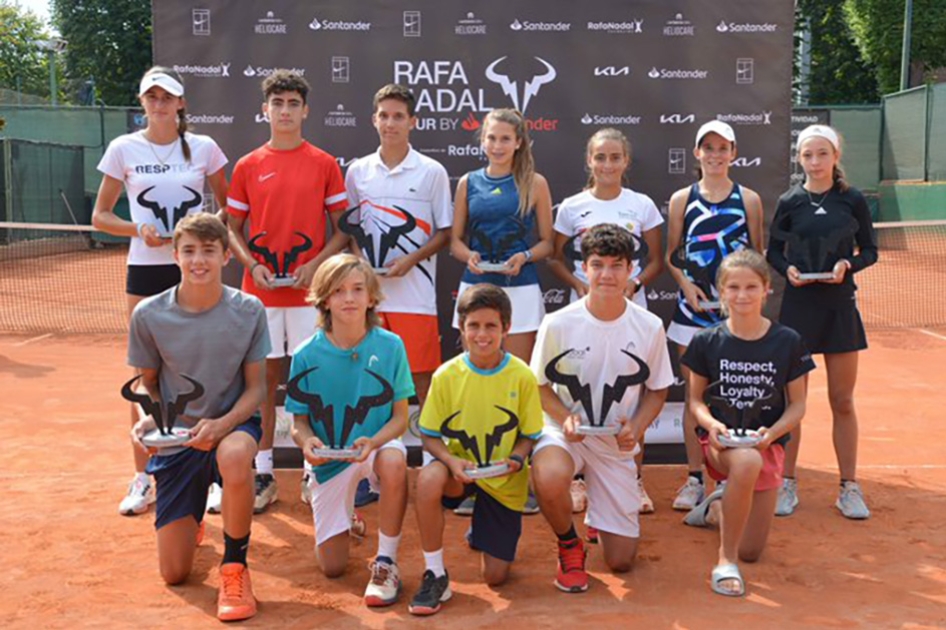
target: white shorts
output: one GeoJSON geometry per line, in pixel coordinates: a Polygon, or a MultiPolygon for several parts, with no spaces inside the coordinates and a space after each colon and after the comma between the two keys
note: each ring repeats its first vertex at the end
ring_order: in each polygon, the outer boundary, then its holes
{"type": "Polygon", "coordinates": [[[277,359],[292,355],[299,345],[314,334],[319,318],[317,308],[308,307],[266,307],[266,312],[271,345],[271,350],[267,357],[269,359],[277,359]]]}
{"type": "MultiPolygon", "coordinates": [[[[539,284],[514,287],[501,287],[510,299],[512,306],[512,320],[509,334],[517,334],[537,331],[545,314],[545,309],[543,295],[539,284]]],[[[461,281],[457,296],[458,300],[465,291],[473,285],[461,281]]],[[[452,326],[459,330],[459,320],[455,304],[452,326]]]]}
{"type": "Polygon", "coordinates": [[[671,322],[667,330],[667,338],[681,346],[686,347],[689,345],[696,333],[703,329],[699,327],[683,325],[676,322],[671,322]]]}
{"type": "Polygon", "coordinates": [[[640,538],[639,513],[641,502],[636,463],[632,457],[623,458],[606,454],[583,443],[568,442],[561,431],[546,426],[533,451],[533,457],[544,448],[556,446],[568,452],[575,464],[574,474],[584,474],[588,501],[588,510],[585,517],[585,523],[602,531],[630,538],[640,538]]]}
{"type": "Polygon", "coordinates": [[[350,465],[337,475],[323,484],[318,483],[314,473],[308,474],[312,499],[311,503],[317,546],[337,535],[350,529],[356,491],[360,480],[367,478],[373,492],[379,492],[378,479],[373,468],[376,457],[381,450],[392,449],[400,451],[406,460],[407,450],[399,438],[388,442],[372,452],[364,462],[350,465]]]}

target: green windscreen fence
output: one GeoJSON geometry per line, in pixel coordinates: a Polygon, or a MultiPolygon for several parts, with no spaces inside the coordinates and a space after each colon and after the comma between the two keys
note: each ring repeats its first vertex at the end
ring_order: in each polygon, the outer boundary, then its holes
{"type": "Polygon", "coordinates": [[[84,152],[83,147],[49,143],[5,139],[0,141],[0,152],[4,174],[0,194],[3,202],[0,208],[0,220],[10,222],[67,224],[72,225],[89,225],[91,218],[91,208],[86,201],[84,185],[84,152]]]}
{"type": "Polygon", "coordinates": [[[929,136],[927,176],[929,181],[946,181],[946,84],[939,83],[930,87],[929,110],[929,136]]]}
{"type": "Polygon", "coordinates": [[[831,125],[840,132],[844,140],[844,152],[842,161],[848,181],[854,186],[863,191],[874,191],[878,190],[881,170],[880,157],[882,118],[882,111],[878,106],[831,108],[831,125]]]}
{"type": "Polygon", "coordinates": [[[926,179],[926,153],[928,128],[927,123],[927,109],[928,99],[926,87],[919,87],[914,89],[883,97],[884,121],[884,128],[882,136],[882,180],[917,180],[922,181],[926,179]]]}

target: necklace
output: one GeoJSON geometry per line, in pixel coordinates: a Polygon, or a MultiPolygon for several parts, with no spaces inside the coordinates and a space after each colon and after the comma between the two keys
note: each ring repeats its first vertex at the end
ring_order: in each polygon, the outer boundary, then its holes
{"type": "Polygon", "coordinates": [[[172,144],[169,152],[164,159],[161,158],[155,148],[155,145],[145,136],[144,136],[147,143],[151,151],[155,158],[163,168],[169,160],[170,160],[176,150],[179,139],[175,140],[172,144]]]}
{"type": "Polygon", "coordinates": [[[344,351],[352,351],[351,358],[354,361],[358,361],[359,355],[355,348],[364,340],[367,335],[367,332],[358,338],[354,343],[349,346],[346,346],[340,343],[332,332],[325,331],[330,342],[338,349],[344,351]]]}
{"type": "Polygon", "coordinates": [[[811,206],[817,208],[821,209],[822,206],[827,197],[829,196],[832,190],[830,187],[823,195],[820,200],[816,202],[812,196],[812,192],[807,189],[805,189],[807,195],[811,206]]]}

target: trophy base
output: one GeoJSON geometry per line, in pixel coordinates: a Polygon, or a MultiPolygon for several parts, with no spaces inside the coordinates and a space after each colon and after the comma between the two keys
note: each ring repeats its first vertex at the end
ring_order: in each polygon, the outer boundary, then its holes
{"type": "Polygon", "coordinates": [[[800,280],[807,281],[813,281],[830,280],[834,278],[834,274],[831,272],[812,272],[808,273],[799,273],[798,276],[800,280]]]}
{"type": "Polygon", "coordinates": [[[182,445],[191,439],[189,431],[183,428],[176,427],[169,430],[168,434],[163,434],[157,429],[152,430],[143,436],[141,441],[146,447],[158,449],[160,455],[171,455],[185,450],[182,445]]]}
{"type": "Polygon", "coordinates": [[[272,287],[279,288],[292,287],[296,283],[296,279],[292,277],[277,277],[272,279],[270,283],[272,287]]]}
{"type": "Polygon", "coordinates": [[[347,448],[341,449],[324,448],[320,449],[312,449],[312,454],[316,457],[326,459],[344,460],[357,458],[361,454],[362,450],[361,448],[347,448]]]}
{"type": "Polygon", "coordinates": [[[719,310],[721,305],[719,301],[699,301],[698,304],[703,310],[719,310]]]}
{"type": "Polygon", "coordinates": [[[728,448],[753,448],[762,440],[762,436],[757,431],[751,430],[747,430],[744,435],[735,435],[731,433],[729,436],[720,435],[718,439],[720,444],[728,448]]]}
{"type": "Polygon", "coordinates": [[[385,276],[389,273],[390,269],[386,267],[373,267],[372,269],[375,274],[381,276],[385,276]]]}
{"type": "Polygon", "coordinates": [[[477,265],[480,270],[486,272],[493,273],[506,271],[509,269],[505,263],[481,262],[477,265]]]}
{"type": "Polygon", "coordinates": [[[577,433],[581,435],[596,436],[613,436],[618,434],[621,428],[619,425],[592,426],[593,425],[580,425],[576,430],[577,433]]]}
{"type": "Polygon", "coordinates": [[[504,462],[500,463],[494,464],[479,467],[475,469],[470,469],[465,471],[468,477],[475,479],[486,479],[501,476],[506,474],[509,472],[510,468],[508,464],[504,462]]]}

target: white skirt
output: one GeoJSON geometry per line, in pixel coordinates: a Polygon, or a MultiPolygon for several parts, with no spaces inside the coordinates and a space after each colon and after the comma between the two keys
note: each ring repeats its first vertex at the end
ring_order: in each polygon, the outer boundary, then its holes
{"type": "MultiPolygon", "coordinates": [[[[515,334],[533,332],[537,331],[545,314],[545,309],[543,295],[539,284],[514,287],[500,287],[508,296],[512,305],[512,321],[509,334],[515,334]]],[[[458,291],[457,303],[464,292],[473,285],[461,281],[458,291]]],[[[455,303],[452,327],[459,330],[459,320],[455,303]]]]}

